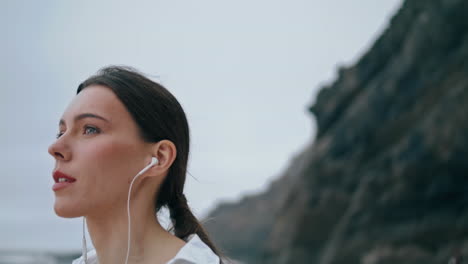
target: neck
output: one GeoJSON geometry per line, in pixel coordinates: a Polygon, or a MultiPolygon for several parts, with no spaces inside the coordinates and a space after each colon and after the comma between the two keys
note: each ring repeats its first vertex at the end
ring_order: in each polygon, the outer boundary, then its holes
{"type": "MultiPolygon", "coordinates": [[[[165,263],[175,256],[177,251],[186,243],[167,232],[159,223],[151,205],[145,205],[143,202],[131,201],[131,220],[130,251],[128,263],[137,263],[141,264],[150,263],[165,263]]],[[[111,211],[101,212],[100,214],[88,215],[86,221],[91,238],[100,264],[111,264],[120,263],[125,264],[127,254],[128,236],[128,218],[126,205],[118,207],[114,207],[111,211]]]]}

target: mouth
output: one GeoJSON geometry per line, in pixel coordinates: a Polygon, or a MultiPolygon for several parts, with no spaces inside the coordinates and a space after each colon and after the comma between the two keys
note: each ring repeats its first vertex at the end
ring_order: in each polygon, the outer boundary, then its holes
{"type": "Polygon", "coordinates": [[[59,171],[55,171],[53,174],[53,178],[55,182],[56,183],[52,186],[52,190],[55,191],[57,191],[65,188],[71,185],[72,185],[72,183],[76,181],[76,179],[59,171]]]}
{"type": "Polygon", "coordinates": [[[53,174],[53,178],[56,183],[67,182],[75,182],[76,180],[76,179],[68,175],[57,170],[53,174]]]}

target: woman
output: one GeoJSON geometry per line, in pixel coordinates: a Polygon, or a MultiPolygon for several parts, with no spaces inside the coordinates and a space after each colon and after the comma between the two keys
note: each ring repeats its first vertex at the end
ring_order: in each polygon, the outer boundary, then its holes
{"type": "Polygon", "coordinates": [[[189,152],[189,129],[184,111],[173,95],[162,86],[150,80],[132,68],[111,66],[100,70],[97,75],[92,76],[79,85],[76,95],[65,111],[59,123],[59,132],[56,140],[47,150],[56,160],[53,176],[55,181],[53,188],[55,195],[54,210],[58,216],[69,218],[82,216],[86,222],[95,250],[86,252],[72,263],[98,263],[102,264],[129,263],[155,264],[160,263],[201,263],[205,264],[220,263],[218,252],[202,227],[190,210],[183,192],[189,152]],[[168,207],[173,225],[173,234],[163,228],[156,217],[156,213],[163,207],[168,207]]]}

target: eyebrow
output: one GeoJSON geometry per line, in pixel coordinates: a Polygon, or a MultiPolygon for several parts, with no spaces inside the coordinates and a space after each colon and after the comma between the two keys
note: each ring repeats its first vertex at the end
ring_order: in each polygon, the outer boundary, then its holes
{"type": "MultiPolygon", "coordinates": [[[[75,115],[74,122],[76,122],[82,119],[87,118],[94,118],[99,119],[104,121],[109,122],[108,120],[103,117],[100,116],[92,113],[83,113],[76,116],[75,115]]],[[[60,119],[59,124],[60,125],[65,125],[65,121],[62,119],[60,119]]]]}

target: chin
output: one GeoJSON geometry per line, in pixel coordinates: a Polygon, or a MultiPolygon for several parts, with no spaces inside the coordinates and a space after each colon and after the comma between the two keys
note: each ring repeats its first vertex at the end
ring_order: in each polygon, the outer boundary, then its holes
{"type": "Polygon", "coordinates": [[[78,210],[76,210],[76,208],[66,203],[64,203],[58,200],[56,200],[54,206],[54,210],[57,216],[65,218],[74,218],[83,216],[83,214],[78,210]]]}

